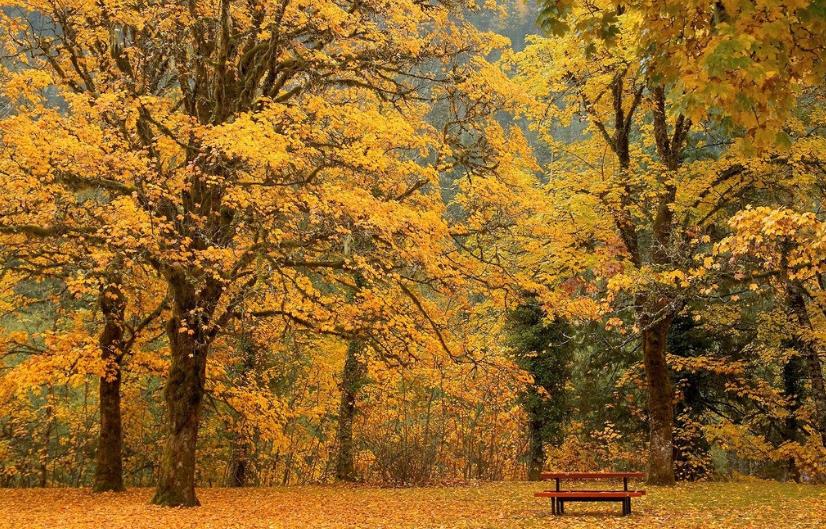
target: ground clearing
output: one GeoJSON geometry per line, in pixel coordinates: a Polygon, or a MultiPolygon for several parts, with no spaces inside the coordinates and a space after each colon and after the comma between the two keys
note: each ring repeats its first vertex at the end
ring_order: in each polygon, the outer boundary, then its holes
{"type": "Polygon", "coordinates": [[[479,528],[513,529],[530,528],[764,528],[826,528],[826,486],[811,486],[759,481],[748,482],[688,484],[668,489],[647,487],[648,495],[633,502],[634,514],[628,517],[618,517],[620,506],[612,504],[570,504],[563,517],[553,517],[547,502],[533,497],[532,493],[549,484],[525,483],[492,483],[475,486],[411,488],[400,489],[333,485],[278,488],[200,489],[198,494],[203,506],[195,509],[175,509],[154,507],[147,504],[152,493],[151,489],[132,489],[123,494],[93,495],[86,489],[0,489],[0,529],[174,529],[197,528],[243,529],[329,529],[360,528],[392,529],[479,528]]]}

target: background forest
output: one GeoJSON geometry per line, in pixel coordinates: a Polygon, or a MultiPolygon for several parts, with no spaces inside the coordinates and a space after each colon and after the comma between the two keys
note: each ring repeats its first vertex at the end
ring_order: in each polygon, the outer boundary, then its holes
{"type": "Polygon", "coordinates": [[[283,0],[274,2],[23,0],[5,3],[0,18],[0,487],[90,486],[98,491],[157,486],[153,503],[196,505],[195,486],[268,486],[344,480],[396,485],[538,478],[540,470],[647,469],[650,483],[726,479],[740,474],[807,482],[826,481],[826,394],[822,364],[826,345],[825,90],[826,5],[822,0],[624,1],[283,0]]]}

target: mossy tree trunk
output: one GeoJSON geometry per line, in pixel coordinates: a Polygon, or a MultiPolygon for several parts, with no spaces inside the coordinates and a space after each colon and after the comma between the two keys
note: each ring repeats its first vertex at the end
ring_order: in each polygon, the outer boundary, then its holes
{"type": "Polygon", "coordinates": [[[212,314],[220,296],[220,285],[211,283],[199,290],[186,276],[185,271],[178,269],[170,272],[168,281],[172,290],[173,309],[166,330],[170,348],[171,357],[164,395],[166,403],[169,429],[161,460],[158,484],[152,503],[165,506],[199,506],[195,491],[196,451],[199,423],[204,396],[207,356],[214,334],[210,329],[208,317],[212,314]]]}
{"type": "Polygon", "coordinates": [[[673,459],[673,389],[666,359],[667,339],[672,317],[667,317],[643,327],[642,340],[648,402],[649,440],[648,483],[656,485],[672,485],[675,481],[673,459]]]}
{"type": "Polygon", "coordinates": [[[106,367],[106,372],[99,380],[99,436],[97,448],[93,492],[124,491],[122,454],[123,438],[121,412],[121,365],[125,351],[124,330],[125,299],[116,277],[102,287],[99,296],[99,304],[104,320],[104,326],[99,339],[100,352],[106,367]]]}
{"type": "MultiPolygon", "coordinates": [[[[544,468],[546,460],[546,456],[544,447],[545,439],[543,433],[544,422],[539,414],[529,412],[528,427],[527,479],[530,481],[540,481],[542,472],[544,468]]],[[[534,388],[529,388],[532,395],[528,398],[539,400],[540,397],[534,388]]]]}
{"type": "Polygon", "coordinates": [[[337,443],[338,447],[335,470],[337,479],[343,481],[355,481],[357,477],[355,469],[355,447],[353,435],[353,425],[357,410],[357,404],[358,394],[365,381],[366,366],[361,356],[363,344],[360,340],[351,340],[348,347],[342,374],[341,394],[337,430],[337,443]]]}

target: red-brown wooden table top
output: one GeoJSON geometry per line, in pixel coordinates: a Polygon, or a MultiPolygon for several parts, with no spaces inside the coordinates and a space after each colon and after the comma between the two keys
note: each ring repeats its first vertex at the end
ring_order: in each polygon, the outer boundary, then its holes
{"type": "Polygon", "coordinates": [[[645,477],[645,472],[542,472],[540,477],[544,480],[563,479],[583,480],[594,479],[612,479],[635,478],[641,479],[645,477]]]}

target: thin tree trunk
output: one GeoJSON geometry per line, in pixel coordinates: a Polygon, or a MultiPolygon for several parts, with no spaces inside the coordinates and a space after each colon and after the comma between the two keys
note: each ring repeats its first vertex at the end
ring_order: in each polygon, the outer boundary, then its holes
{"type": "Polygon", "coordinates": [[[812,394],[815,404],[815,424],[817,431],[820,433],[822,445],[826,446],[826,386],[823,375],[821,363],[816,350],[810,343],[805,348],[806,352],[805,363],[810,381],[812,394]]]}
{"type": "Polygon", "coordinates": [[[207,351],[207,340],[196,331],[191,335],[181,327],[182,319],[177,314],[167,322],[167,332],[170,344],[171,360],[165,392],[165,399],[168,410],[168,419],[169,431],[161,462],[159,481],[152,503],[167,506],[199,506],[195,493],[196,447],[200,415],[204,393],[204,386],[207,351]]]}
{"type": "Polygon", "coordinates": [[[643,326],[642,338],[643,342],[643,352],[647,384],[649,420],[649,442],[648,483],[656,485],[672,485],[675,481],[673,465],[673,420],[672,385],[666,359],[667,338],[672,318],[669,316],[649,326],[643,326]]]}
{"type": "MultiPolygon", "coordinates": [[[[227,487],[241,487],[246,486],[249,468],[248,439],[244,436],[242,425],[246,418],[242,416],[237,418],[233,430],[234,436],[231,442],[231,453],[225,483],[227,487]]],[[[237,378],[243,383],[254,371],[256,367],[256,350],[251,333],[246,332],[241,335],[238,346],[243,355],[237,378]]]]}
{"type": "Polygon", "coordinates": [[[243,441],[236,440],[233,444],[232,453],[227,475],[226,482],[226,487],[245,487],[247,480],[247,471],[248,467],[246,446],[245,448],[243,441]]]}
{"type": "Polygon", "coordinates": [[[694,374],[689,374],[679,382],[682,390],[683,399],[674,407],[675,426],[677,434],[674,439],[674,456],[675,478],[682,481],[696,481],[705,477],[709,471],[707,463],[710,447],[701,429],[697,426],[701,419],[703,408],[698,377],[694,374]]]}
{"type": "Polygon", "coordinates": [[[100,350],[107,372],[99,379],[100,429],[96,457],[97,461],[93,488],[93,492],[116,491],[124,491],[122,457],[122,447],[123,441],[121,411],[121,364],[124,352],[124,324],[125,300],[117,281],[112,281],[101,289],[99,303],[104,319],[104,327],[99,339],[100,350]]]}
{"type": "MultiPolygon", "coordinates": [[[[810,381],[811,391],[815,406],[814,426],[821,437],[823,444],[826,445],[826,389],[821,362],[816,348],[807,337],[803,336],[799,338],[801,346],[799,350],[802,356],[807,375],[810,381]]],[[[789,307],[803,332],[811,330],[812,326],[805,303],[802,286],[794,281],[787,279],[786,286],[789,307]]]]}
{"type": "MultiPolygon", "coordinates": [[[[787,412],[788,414],[784,422],[782,433],[783,441],[794,442],[799,442],[801,438],[801,432],[799,422],[796,415],[802,404],[802,387],[801,382],[803,375],[802,358],[798,355],[794,355],[785,364],[783,370],[784,394],[788,401],[787,412]]],[[[790,476],[795,482],[799,482],[801,477],[799,469],[794,458],[790,458],[787,463],[790,476]]],[[[799,339],[789,340],[788,346],[799,352],[801,344],[799,339]]]]}
{"type": "MultiPolygon", "coordinates": [[[[543,423],[541,416],[533,410],[529,410],[530,416],[528,422],[528,433],[529,437],[527,475],[528,481],[539,481],[541,478],[541,473],[544,467],[546,458],[544,450],[544,442],[542,429],[543,423]]],[[[538,395],[532,397],[538,402],[538,395]]],[[[531,390],[536,393],[535,389],[531,390]]]]}
{"type": "Polygon", "coordinates": [[[44,448],[40,460],[40,469],[39,486],[44,489],[48,483],[48,473],[47,462],[51,460],[49,452],[49,447],[51,435],[53,427],[53,406],[52,401],[53,389],[50,385],[47,390],[47,403],[44,408],[45,412],[46,430],[44,436],[44,448]]]}
{"type": "MultiPolygon", "coordinates": [[[[674,405],[674,458],[675,478],[679,481],[694,481],[702,479],[707,476],[711,469],[710,446],[702,430],[703,416],[707,408],[703,398],[703,377],[698,373],[682,373],[675,385],[679,390],[674,392],[681,395],[674,405]]],[[[696,335],[692,317],[690,312],[689,314],[673,318],[668,337],[668,353],[685,358],[692,358],[705,353],[712,345],[712,339],[696,335]]]]}
{"type": "Polygon", "coordinates": [[[336,479],[343,481],[355,481],[357,477],[355,471],[355,450],[353,436],[353,424],[357,408],[356,404],[358,391],[363,384],[365,367],[359,356],[361,352],[362,344],[357,340],[353,340],[349,343],[343,371],[337,433],[337,439],[338,449],[336,461],[336,479]]]}

